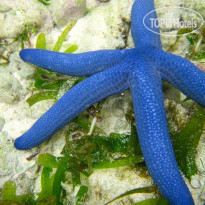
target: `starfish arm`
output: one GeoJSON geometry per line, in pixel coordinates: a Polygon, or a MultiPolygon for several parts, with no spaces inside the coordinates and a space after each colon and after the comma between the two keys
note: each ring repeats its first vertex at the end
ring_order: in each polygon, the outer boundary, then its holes
{"type": "Polygon", "coordinates": [[[144,158],[149,171],[152,177],[159,188],[162,194],[169,200],[170,204],[174,204],[183,205],[181,204],[193,205],[193,200],[189,191],[184,181],[178,168],[174,153],[168,129],[165,110],[164,106],[162,89],[160,76],[159,72],[143,62],[141,62],[137,65],[139,65],[133,73],[130,73],[129,78],[130,86],[134,107],[137,129],[140,143],[144,158]]]}
{"type": "Polygon", "coordinates": [[[186,59],[182,57],[171,54],[163,51],[160,51],[156,53],[155,57],[155,63],[156,61],[162,74],[163,79],[165,79],[182,92],[187,96],[191,98],[195,101],[205,106],[205,72],[201,70],[192,63],[186,59]]]}
{"type": "Polygon", "coordinates": [[[156,14],[153,0],[136,0],[133,5],[131,15],[131,27],[132,35],[135,45],[136,46],[140,44],[150,44],[155,47],[161,48],[161,46],[160,35],[158,35],[160,32],[159,28],[155,27],[154,28],[151,24],[152,20],[157,18],[157,14],[156,14]],[[145,19],[145,17],[150,11],[154,11],[153,12],[149,14],[145,19]],[[148,30],[145,26],[145,25],[149,28],[153,29],[151,30],[153,31],[148,30]]]}
{"type": "Polygon", "coordinates": [[[62,53],[45,50],[39,49],[23,49],[20,53],[21,59],[25,61],[46,69],[49,70],[68,75],[77,76],[89,76],[102,71],[108,68],[113,66],[122,61],[125,57],[128,50],[103,50],[87,52],[86,53],[74,54],[62,53]]]}
{"type": "Polygon", "coordinates": [[[72,88],[56,103],[43,115],[36,122],[27,132],[15,140],[14,144],[17,149],[24,150],[29,149],[38,145],[42,143],[52,136],[56,132],[70,121],[79,114],[93,104],[109,96],[123,91],[128,88],[128,75],[126,71],[122,69],[123,64],[115,67],[105,71],[92,76],[83,81],[72,88]]]}

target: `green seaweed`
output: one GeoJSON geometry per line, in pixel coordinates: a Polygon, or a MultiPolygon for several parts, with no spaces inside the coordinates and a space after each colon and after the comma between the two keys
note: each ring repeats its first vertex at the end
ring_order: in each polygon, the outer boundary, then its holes
{"type": "MultiPolygon", "coordinates": [[[[136,136],[137,136],[136,129],[133,129],[133,133],[130,135],[126,135],[122,134],[112,133],[108,136],[104,135],[104,136],[93,135],[89,136],[85,135],[88,131],[90,126],[86,124],[82,123],[82,114],[81,117],[73,120],[72,124],[67,132],[66,137],[66,144],[64,149],[68,149],[70,154],[76,159],[74,161],[81,165],[79,168],[81,170],[87,168],[88,170],[93,169],[101,169],[118,167],[132,165],[143,162],[144,160],[140,148],[139,142],[136,136]],[[76,133],[73,137],[72,133],[76,133]]],[[[65,150],[61,153],[66,154],[65,150]]]]}
{"type": "Polygon", "coordinates": [[[56,201],[55,196],[49,196],[40,201],[35,204],[37,205],[56,205],[56,201]]]}
{"type": "Polygon", "coordinates": [[[135,205],[169,205],[168,201],[164,198],[162,197],[158,198],[154,198],[145,200],[134,204],[135,205]]]}
{"type": "Polygon", "coordinates": [[[30,105],[28,106],[31,106],[36,103],[43,100],[54,99],[56,99],[56,97],[58,93],[57,91],[46,91],[38,93],[37,93],[33,95],[25,101],[30,105]]]}
{"type": "Polygon", "coordinates": [[[50,5],[51,1],[52,0],[37,0],[40,2],[44,4],[45,5],[50,5]]]}
{"type": "Polygon", "coordinates": [[[195,157],[196,149],[202,133],[205,120],[205,108],[201,107],[200,105],[196,105],[195,108],[194,114],[191,118],[178,134],[172,136],[173,144],[177,161],[179,166],[181,170],[188,179],[190,180],[193,175],[197,174],[197,168],[195,162],[195,157]]]}
{"type": "MultiPolygon", "coordinates": [[[[73,178],[74,185],[80,184],[79,173],[84,171],[87,169],[89,172],[89,164],[94,169],[101,169],[119,167],[123,166],[132,165],[144,161],[142,155],[138,156],[133,156],[131,157],[129,152],[127,151],[131,149],[127,146],[130,146],[129,141],[130,135],[111,134],[109,137],[105,136],[83,136],[79,139],[75,139],[71,143],[69,139],[70,137],[71,131],[68,131],[66,147],[67,151],[73,159],[73,163],[71,162],[71,167],[72,177],[75,176],[75,181],[73,178]],[[121,152],[122,156],[118,158],[112,156],[116,154],[121,152]]],[[[83,127],[79,128],[81,126],[77,125],[71,128],[74,133],[75,129],[79,129],[82,133],[83,129],[85,131],[83,127]]],[[[63,154],[66,154],[66,151],[64,150],[63,154]]],[[[65,157],[69,156],[67,154],[65,157]]],[[[84,127],[87,129],[87,126],[84,127]]],[[[135,144],[131,145],[134,146],[135,144]]]]}
{"type": "Polygon", "coordinates": [[[117,197],[113,199],[104,205],[107,205],[111,203],[124,197],[128,196],[132,194],[143,193],[152,193],[156,191],[157,190],[156,186],[151,186],[149,187],[137,188],[126,192],[117,197]]]}
{"type": "Polygon", "coordinates": [[[82,204],[83,201],[84,203],[85,197],[88,191],[88,187],[86,186],[84,186],[82,185],[79,190],[76,196],[76,204],[78,205],[82,204]]]}
{"type": "Polygon", "coordinates": [[[115,168],[124,166],[128,166],[143,162],[144,162],[144,160],[143,156],[132,156],[134,157],[129,157],[120,159],[116,159],[115,161],[108,160],[104,160],[101,162],[93,162],[92,167],[96,169],[100,169],[115,168]]]}
{"type": "MultiPolygon", "coordinates": [[[[198,31],[200,32],[192,32],[193,29],[184,28],[180,29],[177,33],[177,35],[185,35],[186,37],[186,38],[190,44],[188,48],[188,52],[186,54],[186,58],[188,58],[190,60],[200,61],[205,60],[204,41],[204,36],[205,27],[203,27],[198,31]]],[[[171,52],[175,50],[175,47],[178,43],[181,37],[182,36],[177,36],[176,40],[170,47],[168,51],[171,52]]]]}
{"type": "Polygon", "coordinates": [[[26,41],[30,46],[30,39],[29,41],[30,36],[38,31],[38,27],[36,25],[32,25],[26,24],[25,27],[24,31],[18,36],[17,37],[14,41],[15,42],[20,40],[21,42],[21,49],[24,49],[24,41],[26,41]]]}
{"type": "Polygon", "coordinates": [[[71,53],[75,52],[78,48],[78,46],[76,45],[72,45],[63,52],[65,53],[71,53]]]}
{"type": "MultiPolygon", "coordinates": [[[[56,157],[50,154],[40,154],[38,158],[38,162],[43,168],[41,175],[41,192],[37,194],[38,198],[34,201],[34,194],[18,196],[15,195],[16,188],[13,181],[6,183],[3,189],[3,202],[7,203],[8,200],[13,202],[13,204],[36,204],[40,205],[45,204],[61,205],[62,201],[65,196],[65,191],[62,186],[62,182],[69,183],[73,186],[73,190],[77,185],[81,186],[75,198],[76,204],[82,204],[86,199],[89,187],[81,184],[81,174],[88,177],[92,174],[92,169],[105,169],[138,164],[144,161],[140,148],[139,141],[137,137],[136,129],[134,125],[131,116],[133,115],[132,111],[129,113],[131,121],[131,134],[127,135],[115,133],[112,133],[108,136],[105,135],[101,136],[94,134],[90,136],[86,135],[90,128],[90,124],[85,113],[82,114],[72,121],[65,135],[66,139],[66,144],[62,152],[63,157],[56,157]],[[71,173],[71,177],[68,178],[66,173],[71,173]],[[26,200],[30,203],[25,202],[26,200]]],[[[189,180],[192,175],[196,174],[195,155],[197,145],[202,131],[205,118],[205,109],[198,105],[195,105],[194,112],[187,124],[181,129],[181,131],[172,136],[173,143],[176,155],[180,168],[189,180]]],[[[155,192],[156,187],[146,187],[129,191],[117,197],[108,203],[130,195],[130,194],[155,192]]],[[[156,198],[143,201],[135,204],[168,204],[164,198],[156,198]]]]}
{"type": "Polygon", "coordinates": [[[177,33],[177,35],[182,35],[190,33],[193,31],[193,28],[184,28],[180,29],[177,33]]]}
{"type": "MultiPolygon", "coordinates": [[[[74,119],[66,135],[66,144],[63,151],[64,157],[62,158],[56,158],[53,156],[44,154],[45,162],[40,164],[51,168],[55,168],[58,166],[58,162],[63,159],[67,161],[66,166],[60,166],[59,175],[57,178],[58,190],[54,193],[58,193],[57,198],[57,204],[60,204],[60,196],[63,190],[60,184],[60,182],[64,181],[65,172],[72,172],[72,179],[73,189],[77,185],[81,185],[80,177],[80,173],[84,173],[89,177],[93,169],[103,169],[110,168],[133,165],[144,161],[140,148],[138,139],[136,137],[136,128],[132,125],[131,135],[125,135],[114,133],[110,134],[110,136],[98,136],[96,135],[86,136],[90,126],[82,114],[78,118],[74,119]],[[71,133],[75,133],[76,139],[71,133]],[[81,132],[80,136],[77,132],[81,132]],[[118,153],[118,157],[112,157],[117,155],[118,153]]],[[[188,179],[195,173],[195,165],[193,167],[194,157],[199,138],[202,132],[202,128],[205,120],[205,112],[203,108],[196,104],[195,112],[187,124],[183,127],[179,133],[172,137],[177,159],[179,160],[189,168],[187,172],[183,170],[188,179]],[[182,149],[181,150],[182,144],[185,148],[184,143],[188,144],[186,150],[182,149]],[[185,136],[183,141],[182,136],[185,136]],[[196,137],[194,137],[196,132],[196,137]]],[[[150,199],[139,203],[146,204],[154,203],[157,204],[167,204],[166,200],[162,198],[157,199],[150,199]]],[[[118,197],[120,198],[133,193],[130,191],[118,197]]],[[[140,189],[135,192],[139,192],[140,189]]]]}
{"type": "Polygon", "coordinates": [[[201,52],[194,53],[193,58],[195,60],[200,60],[205,59],[205,51],[199,51],[201,52]]]}
{"type": "Polygon", "coordinates": [[[58,167],[54,176],[54,179],[52,189],[52,196],[53,194],[56,198],[56,205],[59,205],[60,203],[60,198],[62,190],[62,187],[61,182],[64,181],[65,181],[65,176],[66,170],[67,172],[70,168],[70,162],[71,160],[69,156],[65,157],[61,160],[59,167],[58,165],[58,167]]]}
{"type": "Polygon", "coordinates": [[[6,61],[9,62],[9,59],[1,54],[0,53],[0,58],[1,58],[6,61]]]}
{"type": "Polygon", "coordinates": [[[69,32],[76,23],[78,21],[74,21],[66,27],[61,34],[58,39],[53,49],[54,52],[55,50],[57,53],[60,49],[67,36],[69,32]]]}
{"type": "MultiPolygon", "coordinates": [[[[45,70],[41,68],[37,68],[36,76],[34,84],[34,91],[37,91],[32,96],[27,99],[27,101],[31,107],[34,104],[43,100],[52,99],[56,100],[57,98],[58,93],[61,88],[66,82],[68,79],[68,77],[54,72],[45,70]]],[[[61,34],[56,43],[53,49],[55,51],[59,51],[66,37],[73,26],[75,25],[76,21],[74,21],[68,25],[61,34]]],[[[36,48],[41,49],[46,49],[46,41],[45,34],[42,33],[38,35],[36,43],[36,48]]],[[[78,45],[72,45],[67,49],[64,52],[71,53],[78,49],[78,45]]]]}
{"type": "Polygon", "coordinates": [[[73,186],[75,186],[79,184],[81,184],[80,179],[80,174],[78,170],[79,170],[74,158],[72,157],[67,153],[68,154],[64,157],[56,157],[50,154],[42,154],[38,157],[38,161],[41,165],[45,166],[42,172],[41,178],[41,182],[42,190],[40,194],[39,195],[38,201],[43,199],[46,197],[50,196],[54,196],[55,197],[56,205],[61,204],[61,200],[60,197],[62,193],[63,189],[62,190],[61,182],[65,182],[65,176],[66,172],[70,171],[72,174],[72,182],[73,186]],[[56,172],[50,177],[50,174],[52,170],[52,168],[57,168],[56,172]]]}
{"type": "MultiPolygon", "coordinates": [[[[18,41],[21,43],[21,49],[25,48],[24,47],[24,42],[26,42],[31,46],[30,40],[30,36],[33,34],[37,33],[39,29],[39,27],[35,24],[33,25],[25,24],[24,30],[12,41],[8,43],[7,42],[5,43],[0,43],[0,47],[5,47],[6,49],[6,46],[12,45],[14,43],[18,41]]],[[[8,59],[4,57],[3,58],[8,62],[8,59]]],[[[25,10],[21,9],[22,12],[26,12],[25,10]]],[[[16,14],[15,12],[14,14],[16,14]]]]}
{"type": "MultiPolygon", "coordinates": [[[[70,172],[72,175],[71,179],[74,190],[77,185],[81,185],[76,197],[76,203],[81,205],[85,198],[88,191],[88,187],[81,184],[80,173],[84,173],[85,175],[87,169],[89,172],[89,161],[91,158],[91,165],[93,169],[98,169],[114,167],[118,167],[130,165],[142,162],[144,157],[140,156],[131,156],[136,152],[132,152],[131,155],[129,151],[131,146],[135,146],[135,143],[131,145],[130,142],[131,135],[122,135],[113,133],[109,137],[105,136],[97,136],[93,135],[89,137],[85,135],[80,139],[74,139],[75,143],[71,142],[67,142],[63,151],[64,157],[56,157],[50,154],[46,154],[46,153],[39,155],[38,160],[39,164],[44,167],[41,174],[41,185],[42,191],[38,194],[38,198],[37,200],[38,204],[46,204],[52,203],[55,198],[55,205],[61,204],[61,197],[64,190],[61,183],[66,181],[66,173],[70,172]],[[122,156],[118,158],[111,156],[115,153],[119,153],[122,152],[122,156]],[[54,173],[52,169],[57,169],[54,173]]],[[[73,132],[82,131],[86,133],[90,126],[82,119],[84,115],[75,119],[73,123],[75,124],[68,132],[67,137],[69,137],[73,132]]],[[[14,196],[13,192],[11,192],[10,195],[14,196]]],[[[134,148],[130,149],[134,151],[134,148]]]]}
{"type": "Polygon", "coordinates": [[[59,165],[62,158],[60,157],[56,157],[52,155],[47,153],[42,153],[44,154],[39,155],[38,159],[38,163],[42,166],[52,169],[53,168],[58,168],[59,165]]]}
{"type": "Polygon", "coordinates": [[[3,187],[2,194],[2,198],[0,202],[0,205],[30,205],[35,205],[34,194],[28,194],[17,196],[16,193],[16,186],[15,182],[11,181],[6,181],[8,182],[5,182],[3,187]]]}
{"type": "Polygon", "coordinates": [[[186,58],[189,58],[187,59],[198,61],[205,60],[204,41],[203,43],[204,36],[203,32],[204,28],[202,28],[199,33],[192,33],[186,36],[186,37],[190,44],[188,51],[187,55],[186,53],[186,58]]]}
{"type": "Polygon", "coordinates": [[[11,200],[15,201],[16,199],[16,186],[14,182],[12,181],[8,181],[6,182],[5,183],[3,188],[2,199],[3,200],[11,200]]]}
{"type": "MultiPolygon", "coordinates": [[[[37,203],[38,202],[40,202],[48,197],[55,197],[55,194],[54,196],[52,191],[53,189],[54,179],[55,175],[52,175],[51,177],[47,179],[47,181],[41,190],[41,191],[38,195],[37,203]]],[[[42,173],[45,174],[45,172],[42,173]]]]}
{"type": "Polygon", "coordinates": [[[36,48],[39,49],[46,49],[46,40],[45,35],[46,34],[42,33],[38,35],[36,43],[36,48]]]}
{"type": "Polygon", "coordinates": [[[39,68],[37,70],[36,78],[34,83],[34,87],[38,90],[52,89],[59,90],[61,86],[65,83],[68,78],[62,75],[39,68]]]}
{"type": "Polygon", "coordinates": [[[0,63],[0,66],[4,66],[8,65],[9,62],[3,62],[5,63],[0,63]]]}
{"type": "MultiPolygon", "coordinates": [[[[47,188],[46,187],[48,184],[48,182],[50,178],[52,171],[53,171],[52,168],[50,168],[45,166],[42,171],[41,176],[41,188],[42,190],[47,188]]],[[[39,159],[38,157],[38,161],[39,163],[39,159]]]]}

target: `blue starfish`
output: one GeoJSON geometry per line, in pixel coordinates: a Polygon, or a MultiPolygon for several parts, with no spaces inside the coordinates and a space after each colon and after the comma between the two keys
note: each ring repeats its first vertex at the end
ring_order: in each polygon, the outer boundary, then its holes
{"type": "MultiPolygon", "coordinates": [[[[183,93],[199,103],[205,106],[205,73],[197,68],[194,64],[183,58],[163,51],[161,46],[160,37],[146,29],[143,24],[143,17],[154,8],[153,0],[136,0],[132,9],[132,23],[131,27],[135,48],[124,50],[105,50],[90,52],[79,54],[67,54],[37,49],[25,49],[20,52],[20,57],[25,61],[47,69],[68,75],[79,76],[90,76],[90,77],[73,87],[52,107],[24,134],[20,137],[16,139],[14,144],[17,149],[24,150],[29,149],[38,145],[49,139],[52,135],[87,108],[93,104],[111,95],[122,92],[130,88],[133,100],[136,123],[141,147],[149,172],[162,193],[168,200],[171,204],[186,205],[194,204],[192,197],[182,177],[177,165],[168,129],[163,99],[162,86],[162,79],[171,83],[183,93]]],[[[152,17],[157,17],[155,12],[152,17]]],[[[154,31],[159,32],[157,28],[154,31]]]]}

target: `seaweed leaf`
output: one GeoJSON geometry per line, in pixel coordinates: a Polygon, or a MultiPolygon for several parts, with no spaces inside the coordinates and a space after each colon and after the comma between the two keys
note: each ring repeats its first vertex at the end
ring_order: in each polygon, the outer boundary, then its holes
{"type": "Polygon", "coordinates": [[[67,35],[74,25],[75,25],[77,21],[76,20],[74,21],[67,26],[61,34],[58,39],[53,49],[53,51],[54,51],[58,52],[60,49],[62,45],[62,44],[66,38],[67,35]]]}
{"type": "Polygon", "coordinates": [[[52,0],[37,0],[40,2],[44,4],[45,5],[50,5],[51,1],[52,0]]]}
{"type": "Polygon", "coordinates": [[[36,205],[35,196],[35,194],[33,193],[29,193],[31,194],[25,194],[17,196],[16,195],[17,201],[21,202],[25,205],[36,205]]]}
{"type": "Polygon", "coordinates": [[[63,52],[65,53],[71,53],[75,52],[78,48],[78,46],[74,44],[75,45],[72,45],[63,52]]]}
{"type": "Polygon", "coordinates": [[[65,172],[70,170],[70,163],[71,159],[69,155],[68,155],[62,159],[56,171],[53,183],[52,190],[52,195],[56,197],[56,205],[59,205],[60,203],[60,197],[62,189],[61,182],[63,182],[65,179],[65,172]]]}
{"type": "Polygon", "coordinates": [[[56,157],[52,155],[47,153],[42,153],[44,154],[39,155],[38,159],[38,163],[42,166],[47,167],[52,169],[53,168],[58,168],[59,165],[62,159],[62,157],[56,157]]]}
{"type": "Polygon", "coordinates": [[[52,192],[54,184],[54,181],[55,175],[56,174],[52,175],[49,179],[46,184],[46,186],[44,186],[44,189],[43,187],[38,197],[37,202],[39,202],[39,203],[43,200],[50,196],[53,196],[53,192],[52,192]]]}
{"type": "Polygon", "coordinates": [[[54,99],[56,99],[56,97],[58,93],[57,91],[42,91],[44,92],[37,93],[33,95],[26,100],[27,104],[28,102],[30,107],[31,106],[36,103],[43,100],[54,99]]]}
{"type": "Polygon", "coordinates": [[[16,201],[16,186],[15,182],[11,181],[8,181],[4,183],[2,196],[2,200],[11,200],[16,201]]]}
{"type": "Polygon", "coordinates": [[[144,162],[144,159],[142,155],[140,156],[129,157],[122,159],[124,158],[120,159],[117,159],[113,161],[109,160],[105,160],[101,162],[94,162],[92,163],[92,167],[96,169],[102,169],[113,168],[125,166],[128,166],[139,163],[144,162]]]}
{"type": "Polygon", "coordinates": [[[48,185],[48,181],[49,181],[52,170],[51,168],[45,167],[44,167],[41,174],[41,189],[46,189],[44,188],[48,185]]]}
{"type": "Polygon", "coordinates": [[[46,34],[42,33],[38,35],[36,43],[36,48],[39,49],[46,49],[46,42],[45,35],[46,34]]]}
{"type": "MultiPolygon", "coordinates": [[[[57,97],[58,92],[63,85],[64,85],[68,78],[69,77],[64,77],[63,75],[55,73],[56,72],[49,71],[39,68],[37,68],[36,78],[34,83],[34,87],[38,89],[39,91],[40,92],[36,93],[27,99],[28,104],[29,102],[29,107],[36,103],[43,100],[52,99],[56,99],[57,97]],[[50,90],[52,91],[47,91],[50,90]]],[[[46,49],[46,43],[45,34],[42,33],[38,35],[38,36],[36,44],[36,48],[42,49],[46,49]]],[[[56,48],[60,48],[69,30],[74,23],[73,24],[71,23],[62,33],[58,40],[56,44],[56,48]]],[[[65,51],[71,53],[78,49],[77,45],[72,45],[65,51]]],[[[76,84],[81,81],[79,77],[79,80],[75,81],[74,84],[76,84]]]]}
{"type": "Polygon", "coordinates": [[[36,78],[34,84],[34,85],[36,88],[45,89],[59,89],[62,85],[67,79],[67,77],[63,77],[63,75],[58,74],[54,72],[49,71],[38,68],[37,71],[36,78]]]}
{"type": "Polygon", "coordinates": [[[193,59],[196,60],[200,60],[205,59],[205,51],[202,51],[198,52],[193,55],[193,59]]]}
{"type": "Polygon", "coordinates": [[[5,61],[9,62],[9,59],[6,57],[0,54],[0,58],[4,59],[5,61]]]}
{"type": "Polygon", "coordinates": [[[72,179],[73,189],[78,185],[82,184],[81,183],[80,176],[80,169],[79,162],[77,158],[73,156],[71,157],[70,155],[70,170],[72,174],[72,179]]]}
{"type": "Polygon", "coordinates": [[[34,194],[28,194],[17,196],[16,195],[16,186],[15,182],[11,181],[8,181],[4,183],[2,194],[2,201],[0,201],[0,205],[35,205],[34,194]]]}
{"type": "Polygon", "coordinates": [[[90,124],[86,118],[82,115],[79,115],[79,116],[73,119],[72,122],[76,123],[76,125],[77,123],[79,127],[80,126],[84,131],[89,132],[90,128],[90,124]]]}
{"type": "Polygon", "coordinates": [[[20,202],[8,200],[2,200],[4,201],[0,201],[0,205],[25,205],[25,204],[20,202]]]}
{"type": "Polygon", "coordinates": [[[173,136],[172,135],[173,144],[175,151],[177,161],[179,166],[181,170],[189,180],[190,180],[193,175],[197,174],[197,168],[195,162],[195,156],[196,150],[200,137],[202,133],[205,120],[205,108],[201,107],[200,105],[196,105],[194,114],[189,121],[182,129],[179,133],[173,136]]]}
{"type": "MultiPolygon", "coordinates": [[[[71,132],[75,132],[75,136],[81,136],[76,133],[83,128],[78,124],[78,126],[71,126],[71,129],[66,136],[66,146],[69,150],[72,155],[77,157],[76,160],[82,166],[78,168],[81,170],[85,167],[90,167],[97,169],[113,168],[116,167],[127,166],[142,162],[144,161],[142,154],[140,149],[134,150],[139,147],[139,141],[137,141],[136,135],[125,135],[121,134],[111,133],[109,137],[105,136],[94,136],[96,135],[88,136],[84,136],[78,137],[73,139],[71,132]]],[[[86,132],[88,129],[86,125],[86,132]]]]}
{"type": "Polygon", "coordinates": [[[149,186],[151,187],[138,188],[128,191],[115,198],[104,205],[107,205],[115,201],[120,199],[121,198],[128,196],[132,194],[143,193],[151,193],[156,191],[158,189],[154,186],[149,186]]]}
{"type": "Polygon", "coordinates": [[[181,35],[185,34],[190,33],[193,31],[193,28],[184,28],[180,29],[177,33],[177,35],[181,35]]]}
{"type": "Polygon", "coordinates": [[[79,202],[83,202],[85,199],[85,195],[86,195],[88,191],[88,187],[86,186],[81,186],[75,198],[76,198],[76,203],[77,205],[82,204],[79,202]]]}
{"type": "Polygon", "coordinates": [[[56,201],[55,196],[49,196],[47,197],[42,200],[36,203],[38,204],[35,205],[56,205],[56,201]]]}
{"type": "Polygon", "coordinates": [[[168,201],[164,198],[162,197],[158,198],[154,198],[142,201],[134,204],[135,205],[169,205],[168,201]]]}

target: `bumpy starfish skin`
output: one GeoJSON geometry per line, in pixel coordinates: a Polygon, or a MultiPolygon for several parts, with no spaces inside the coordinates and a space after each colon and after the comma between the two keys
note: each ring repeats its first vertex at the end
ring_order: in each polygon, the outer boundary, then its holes
{"type": "MultiPolygon", "coordinates": [[[[149,171],[152,177],[162,193],[168,200],[172,204],[182,205],[184,204],[189,205],[194,204],[192,197],[184,181],[178,168],[169,134],[164,106],[162,88],[162,79],[167,80],[186,95],[201,104],[205,106],[205,72],[201,71],[193,64],[184,58],[167,53],[161,50],[161,44],[159,36],[147,30],[143,24],[143,17],[154,8],[153,0],[136,0],[132,9],[132,34],[135,44],[135,48],[124,50],[107,50],[90,52],[79,54],[66,54],[36,49],[25,49],[20,52],[20,56],[24,61],[29,62],[49,70],[69,75],[86,76],[92,76],[72,88],[52,107],[24,134],[15,140],[15,148],[22,150],[29,149],[40,144],[49,138],[58,130],[91,105],[109,96],[123,91],[130,88],[132,96],[137,128],[142,151],[149,171]]],[[[156,13],[153,13],[153,17],[156,17],[156,13]]],[[[160,32],[156,29],[155,31],[160,32]]]]}

